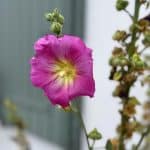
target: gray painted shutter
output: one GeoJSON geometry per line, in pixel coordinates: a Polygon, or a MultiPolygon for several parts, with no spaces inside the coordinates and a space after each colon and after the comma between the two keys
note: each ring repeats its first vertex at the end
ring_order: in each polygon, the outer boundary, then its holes
{"type": "Polygon", "coordinates": [[[29,72],[30,68],[29,61],[33,53],[33,44],[36,39],[50,31],[48,30],[49,26],[44,17],[44,13],[56,7],[61,10],[65,17],[65,25],[64,32],[69,34],[73,33],[82,37],[83,29],[83,0],[1,0],[0,3],[0,64],[0,98],[2,99],[8,97],[14,101],[17,105],[21,114],[25,120],[27,124],[30,131],[62,146],[66,150],[79,150],[79,140],[80,130],[79,125],[73,115],[61,112],[52,107],[48,101],[43,95],[42,90],[32,87],[29,77],[29,72]]]}

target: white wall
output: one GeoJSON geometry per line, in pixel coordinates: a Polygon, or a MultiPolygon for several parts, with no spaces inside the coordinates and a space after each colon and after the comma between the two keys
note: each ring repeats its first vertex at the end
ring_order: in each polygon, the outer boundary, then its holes
{"type": "MultiPolygon", "coordinates": [[[[113,98],[112,95],[113,88],[115,87],[115,82],[109,81],[108,78],[110,69],[108,65],[108,60],[110,56],[113,47],[116,43],[111,39],[112,35],[116,29],[127,29],[130,23],[130,19],[124,12],[120,13],[115,10],[115,0],[86,0],[86,6],[85,39],[87,45],[93,49],[94,67],[94,73],[96,84],[96,91],[95,96],[92,100],[86,97],[85,103],[84,112],[83,110],[84,117],[88,131],[89,131],[96,127],[100,130],[103,135],[103,140],[102,140],[96,144],[96,147],[103,146],[105,145],[106,139],[110,138],[115,136],[115,128],[119,121],[118,108],[119,110],[119,102],[120,102],[117,98],[113,98]]],[[[144,90],[141,90],[139,82],[135,87],[136,89],[132,92],[136,94],[138,93],[138,97],[143,100],[144,98],[144,90]]],[[[83,144],[82,150],[87,150],[85,141],[82,136],[83,144]]],[[[129,10],[133,11],[133,4],[131,4],[129,10]]],[[[144,11],[142,11],[141,16],[145,15],[144,11]]]]}

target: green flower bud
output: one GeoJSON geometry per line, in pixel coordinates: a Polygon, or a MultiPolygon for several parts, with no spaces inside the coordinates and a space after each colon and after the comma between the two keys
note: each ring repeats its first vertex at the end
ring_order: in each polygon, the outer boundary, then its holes
{"type": "Polygon", "coordinates": [[[52,13],[53,19],[53,20],[57,22],[59,16],[59,12],[57,8],[56,8],[52,11],[51,15],[52,13]]]}
{"type": "Polygon", "coordinates": [[[144,34],[144,38],[143,43],[146,47],[150,46],[150,30],[146,31],[144,34]]]}
{"type": "Polygon", "coordinates": [[[129,101],[128,103],[132,105],[140,105],[140,104],[139,100],[135,97],[131,97],[130,96],[129,101]]]}
{"type": "Polygon", "coordinates": [[[137,26],[134,24],[132,24],[129,28],[130,32],[133,32],[136,28],[137,30],[137,26]]]}
{"type": "Polygon", "coordinates": [[[46,20],[50,22],[50,21],[53,22],[54,21],[54,17],[53,13],[46,13],[45,16],[46,20]]]}
{"type": "Polygon", "coordinates": [[[111,57],[109,61],[109,63],[111,66],[115,66],[114,67],[119,65],[120,63],[120,59],[117,57],[111,57]]]}
{"type": "Polygon", "coordinates": [[[46,20],[52,22],[57,22],[61,24],[65,23],[64,22],[64,18],[59,12],[57,9],[53,9],[55,10],[51,13],[46,13],[45,16],[46,20]]]}
{"type": "Polygon", "coordinates": [[[114,57],[111,57],[109,60],[109,65],[114,66],[113,63],[114,57]]]}
{"type": "Polygon", "coordinates": [[[142,62],[142,60],[138,54],[136,52],[132,57],[132,64],[134,68],[138,69],[142,69],[146,66],[144,62],[143,60],[142,62]]]}
{"type": "Polygon", "coordinates": [[[54,33],[58,35],[61,33],[62,29],[62,25],[61,24],[57,22],[53,22],[51,25],[51,26],[50,30],[54,33]]]}
{"type": "Polygon", "coordinates": [[[139,30],[141,32],[145,32],[148,28],[150,26],[150,22],[147,20],[141,19],[140,21],[139,19],[138,26],[140,27],[139,30]]]}
{"type": "Polygon", "coordinates": [[[120,80],[122,77],[123,74],[120,70],[119,72],[115,72],[114,77],[113,75],[113,80],[120,81],[120,80]]]}
{"type": "Polygon", "coordinates": [[[134,55],[133,53],[132,60],[134,62],[136,62],[141,60],[140,56],[136,53],[134,55]]]}
{"type": "Polygon", "coordinates": [[[116,66],[122,66],[123,67],[129,65],[129,63],[128,59],[123,56],[118,56],[120,57],[114,56],[110,58],[109,63],[110,65],[115,67],[116,66]]]}
{"type": "Polygon", "coordinates": [[[60,14],[59,13],[58,20],[57,20],[60,24],[64,24],[64,17],[60,14]]]}
{"type": "Polygon", "coordinates": [[[129,63],[128,59],[124,58],[122,58],[120,62],[120,66],[124,67],[125,66],[129,65],[129,63]]]}
{"type": "Polygon", "coordinates": [[[136,65],[137,68],[144,68],[145,67],[145,63],[141,61],[139,62],[137,62],[136,65]]]}
{"type": "Polygon", "coordinates": [[[88,134],[88,138],[92,139],[93,140],[100,140],[102,137],[101,132],[100,134],[96,128],[94,129],[88,134]]]}
{"type": "Polygon", "coordinates": [[[106,144],[106,150],[113,150],[113,145],[111,141],[112,140],[108,140],[106,144]]]}
{"type": "Polygon", "coordinates": [[[46,20],[50,22],[51,23],[50,30],[54,33],[58,35],[60,35],[61,34],[64,22],[64,18],[60,13],[58,10],[59,9],[55,9],[50,13],[45,14],[45,16],[46,20]]]}
{"type": "Polygon", "coordinates": [[[124,10],[128,5],[128,1],[124,0],[117,0],[116,5],[116,9],[119,11],[124,10]]]}
{"type": "Polygon", "coordinates": [[[119,41],[123,40],[122,41],[126,39],[127,35],[128,34],[124,31],[122,31],[118,30],[118,32],[117,30],[113,36],[113,40],[119,41]]]}
{"type": "Polygon", "coordinates": [[[118,47],[114,47],[112,54],[114,56],[125,56],[125,53],[122,48],[118,47]]]}

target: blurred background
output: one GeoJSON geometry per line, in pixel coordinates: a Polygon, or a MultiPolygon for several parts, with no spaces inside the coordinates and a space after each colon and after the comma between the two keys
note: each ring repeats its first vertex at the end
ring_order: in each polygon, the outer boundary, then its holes
{"type": "MultiPolygon", "coordinates": [[[[40,37],[49,32],[49,24],[44,20],[44,13],[57,7],[65,17],[64,33],[77,35],[84,39],[87,45],[93,49],[94,65],[94,74],[96,82],[96,90],[95,97],[91,100],[87,98],[81,102],[83,114],[88,131],[89,131],[96,127],[100,130],[103,135],[103,140],[97,143],[97,147],[105,146],[104,145],[107,139],[115,135],[115,128],[119,121],[118,108],[119,110],[119,101],[112,98],[112,93],[115,83],[108,80],[109,72],[108,60],[111,54],[111,50],[115,44],[111,38],[115,30],[120,29],[125,29],[129,26],[130,20],[126,14],[116,12],[115,7],[115,0],[104,1],[96,0],[42,0],[44,1],[36,0],[0,0],[0,52],[1,50],[0,60],[0,119],[3,124],[7,124],[5,108],[2,105],[4,99],[9,98],[16,104],[19,114],[23,119],[27,125],[27,137],[31,145],[31,149],[36,150],[83,150],[87,150],[86,144],[83,136],[80,131],[80,127],[75,117],[71,114],[62,112],[51,106],[47,99],[43,94],[41,90],[33,87],[30,81],[29,76],[30,66],[29,61],[33,54],[33,43],[40,37]]],[[[145,89],[140,89],[140,82],[135,87],[133,94],[138,94],[138,96],[141,100],[145,100],[145,89]]],[[[5,150],[16,150],[8,146],[7,141],[2,140],[0,143],[0,149],[5,150]]],[[[0,134],[11,135],[15,132],[10,128],[4,130],[4,127],[0,127],[0,134]]],[[[142,9],[141,17],[148,13],[142,9]]],[[[130,11],[133,12],[133,2],[131,2],[130,11]]]]}
{"type": "MultiPolygon", "coordinates": [[[[49,23],[45,20],[44,15],[45,13],[54,9],[54,8],[58,8],[62,13],[65,17],[64,33],[73,34],[83,37],[84,9],[85,5],[83,0],[40,0],[1,0],[0,3],[0,49],[1,53],[0,58],[0,96],[1,104],[6,97],[13,101],[17,105],[18,111],[26,123],[28,131],[52,143],[56,144],[63,149],[70,150],[70,149],[75,150],[79,149],[80,133],[80,129],[75,117],[74,118],[71,114],[62,112],[51,106],[47,99],[43,94],[41,90],[33,87],[29,78],[30,67],[29,62],[30,59],[33,55],[33,45],[36,40],[40,37],[49,32],[49,23]]],[[[1,105],[0,113],[0,117],[5,123],[5,114],[4,110],[1,105]]],[[[1,142],[0,143],[0,149],[2,149],[1,142]]],[[[38,147],[36,150],[40,150],[38,147]]],[[[48,149],[54,149],[53,147],[48,149]]],[[[3,148],[6,150],[11,150],[7,149],[3,148]]]]}
{"type": "MultiPolygon", "coordinates": [[[[96,89],[95,96],[92,100],[88,98],[83,102],[83,109],[84,117],[87,127],[88,131],[92,130],[96,126],[101,132],[103,136],[103,140],[96,142],[96,146],[98,150],[105,145],[107,139],[114,137],[116,134],[116,127],[120,121],[120,117],[118,111],[120,108],[120,102],[119,98],[112,97],[112,92],[115,87],[117,83],[112,81],[108,80],[110,69],[108,62],[109,59],[114,46],[117,46],[117,43],[112,40],[112,36],[116,30],[128,30],[130,23],[131,25],[131,20],[127,14],[123,12],[116,12],[115,6],[116,0],[109,0],[109,2],[105,0],[86,0],[85,7],[85,23],[84,38],[88,46],[92,47],[93,51],[94,65],[94,73],[96,84],[96,89]]],[[[141,86],[140,80],[134,86],[131,91],[131,96],[136,95],[142,104],[146,99],[146,88],[141,86]]],[[[150,9],[146,10],[143,6],[140,13],[140,18],[150,13],[150,9]]],[[[134,9],[134,0],[128,2],[131,4],[127,8],[133,15],[134,9]]],[[[82,150],[87,150],[86,144],[84,138],[82,138],[82,150]]],[[[136,143],[139,138],[139,135],[134,135],[133,141],[128,142],[130,143],[136,143]]],[[[139,115],[138,119],[141,119],[142,113],[141,105],[138,109],[138,115],[139,115]]],[[[144,53],[150,55],[149,51],[144,53]]]]}

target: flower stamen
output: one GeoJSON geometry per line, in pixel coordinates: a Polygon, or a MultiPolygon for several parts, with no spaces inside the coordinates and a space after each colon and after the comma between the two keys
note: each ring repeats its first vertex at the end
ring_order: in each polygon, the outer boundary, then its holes
{"type": "Polygon", "coordinates": [[[75,79],[76,73],[77,72],[75,67],[70,61],[66,60],[60,60],[56,62],[54,69],[54,73],[60,81],[62,83],[66,85],[73,83],[74,79],[75,79]]]}

